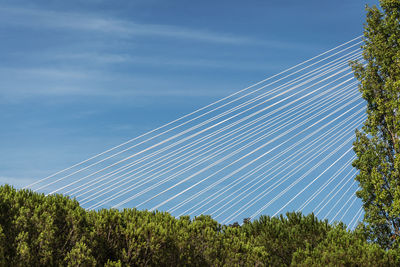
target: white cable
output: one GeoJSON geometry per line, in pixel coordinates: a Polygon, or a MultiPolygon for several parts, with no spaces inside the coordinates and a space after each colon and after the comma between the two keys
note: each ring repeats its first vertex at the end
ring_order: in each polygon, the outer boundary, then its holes
{"type": "MultiPolygon", "coordinates": [[[[356,182],[354,179],[350,187],[348,188],[347,189],[344,193],[339,199],[331,208],[328,212],[324,217],[325,220],[333,210],[347,193],[352,187],[355,183],[356,182]]],[[[344,203],[347,204],[347,203],[348,202],[344,203]]]]}
{"type": "MultiPolygon", "coordinates": [[[[118,164],[145,152],[177,137],[189,132],[217,119],[238,109],[244,104],[242,104],[225,112],[205,121],[196,126],[194,126],[189,129],[175,135],[147,148],[113,164],[91,174],[83,177],[56,190],[53,190],[50,194],[56,193],[63,189],[75,184],[87,178],[103,171],[118,164]]],[[[250,110],[275,98],[293,90],[304,84],[303,82],[302,84],[293,87],[288,90],[258,104],[253,106],[226,119],[213,125],[206,128],[197,133],[190,136],[178,142],[179,143],[183,142],[188,139],[198,135],[221,124],[238,116],[250,110]]],[[[348,63],[342,63],[328,71],[314,77],[309,80],[314,80],[348,63]]],[[[318,82],[317,84],[326,80],[336,75],[332,75],[318,82]]],[[[271,107],[283,101],[281,100],[269,106],[271,107]]],[[[340,73],[348,69],[348,67],[338,72],[340,73]]],[[[298,94],[306,89],[304,89],[294,94],[298,94]]],[[[249,101],[245,103],[247,105],[246,103],[253,103],[253,101],[249,101]]],[[[287,99],[293,97],[291,96],[284,99],[287,99]]],[[[252,114],[256,114],[260,113],[258,112],[252,114]]],[[[52,182],[54,183],[58,181],[52,182]]]]}
{"type": "MultiPolygon", "coordinates": [[[[150,209],[151,210],[152,210],[156,209],[175,198],[180,195],[189,190],[210,177],[211,176],[209,176],[182,191],[166,200],[150,209]]],[[[267,152],[259,156],[255,159],[237,169],[233,172],[230,174],[234,174],[238,172],[252,163],[264,156],[270,152],[267,152]]],[[[271,142],[267,142],[251,152],[242,157],[238,160],[235,160],[234,163],[250,155],[269,144],[271,142]]],[[[305,131],[303,130],[298,133],[292,137],[283,142],[277,146],[273,147],[275,149],[284,144],[296,136],[305,131]]],[[[161,194],[166,192],[175,187],[183,181],[190,179],[191,178],[186,178],[178,183],[163,191],[161,194]]],[[[298,125],[302,125],[309,120],[305,120],[305,121],[298,125]]],[[[226,168],[225,166],[224,168],[220,169],[217,173],[226,168]]],[[[307,129],[311,127],[317,123],[315,123],[309,127],[305,128],[307,129]]],[[[278,138],[276,138],[271,139],[274,140],[278,138]]],[[[228,165],[228,166],[232,165],[232,163],[228,165]]],[[[343,108],[343,107],[338,109],[339,110],[343,108]]],[[[159,193],[155,196],[160,195],[159,193]]],[[[345,114],[348,112],[344,113],[345,114]]],[[[337,117],[338,118],[341,116],[337,117]]]]}
{"type": "Polygon", "coordinates": [[[325,173],[339,161],[348,153],[354,149],[352,147],[349,149],[344,153],[330,165],[321,173],[315,178],[306,186],[301,190],[293,197],[272,216],[274,217],[279,213],[291,203],[310,186],[316,181],[325,173]]]}
{"type": "MultiPolygon", "coordinates": [[[[134,163],[142,162],[144,160],[152,156],[155,152],[152,153],[152,154],[145,157],[141,159],[139,160],[141,161],[135,161],[134,163]]],[[[356,53],[356,54],[347,59],[346,60],[346,61],[351,59],[352,58],[357,58],[360,53],[356,53]]],[[[123,166],[125,167],[118,168],[124,170],[126,170],[124,169],[132,166],[132,163],[127,165],[130,165],[127,167],[123,166]]],[[[103,175],[100,177],[105,177],[107,178],[110,174],[110,173],[103,175]]],[[[161,151],[162,152],[171,147],[171,145],[166,148],[163,148],[161,151]]],[[[91,182],[88,182],[78,187],[82,187],[90,183],[91,182]]],[[[72,190],[70,190],[65,193],[67,194],[72,193],[72,190]]],[[[101,179],[96,182],[97,183],[101,181],[105,179],[101,179]]],[[[158,151],[157,150],[157,154],[160,153],[160,151],[158,151]]],[[[258,97],[259,99],[262,95],[258,97]]],[[[79,190],[78,192],[80,191],[82,191],[83,190],[79,190]]],[[[77,192],[76,190],[75,193],[77,193],[77,192]]],[[[265,94],[264,92],[263,96],[265,94]]],[[[353,53],[352,51],[351,53],[353,53]]],[[[75,187],[74,189],[76,189],[75,187]]],[[[114,176],[114,173],[113,174],[114,176]]]]}
{"type": "MultiPolygon", "coordinates": [[[[227,202],[218,208],[214,213],[221,209],[230,202],[239,197],[247,191],[259,183],[263,181],[262,177],[273,170],[275,171],[286,165],[289,161],[283,164],[279,164],[279,166],[274,165],[267,170],[262,173],[246,183],[246,184],[236,190],[227,196],[204,211],[204,213],[208,211],[225,200],[229,198],[235,194],[234,198],[232,198],[227,202]],[[242,191],[244,187],[252,183],[257,180],[258,181],[249,188],[244,191],[242,191]],[[237,193],[240,191],[239,195],[237,193]],[[260,178],[262,180],[258,180],[260,178]]],[[[199,202],[187,210],[181,213],[178,217],[183,214],[187,213],[192,209],[208,199],[211,199],[196,209],[191,212],[192,214],[212,201],[211,197],[212,197],[218,194],[215,198],[217,198],[237,184],[244,180],[248,177],[252,175],[253,172],[250,171],[236,180],[232,183],[224,186],[224,187],[205,199],[199,202]]],[[[269,161],[275,161],[275,159],[280,157],[286,153],[286,150],[290,151],[293,147],[297,146],[306,139],[304,138],[293,145],[283,151],[269,160],[254,171],[254,173],[259,171],[265,166],[269,165],[269,161]]],[[[297,149],[299,150],[301,149],[306,150],[325,136],[331,131],[335,130],[337,126],[333,128],[326,133],[307,144],[306,147],[297,149]]],[[[311,150],[309,150],[298,159],[283,170],[283,171],[297,162],[309,154],[331,138],[327,138],[323,143],[319,144],[311,150]]],[[[167,211],[172,212],[186,203],[182,202],[174,207],[167,211]]],[[[197,192],[195,195],[189,198],[193,199],[199,195],[197,192]]],[[[263,185],[261,185],[251,192],[253,192],[260,188],[263,185]]],[[[341,134],[334,139],[338,139],[343,134],[341,134]]],[[[291,151],[295,154],[296,154],[296,151],[291,151]]],[[[341,130],[345,133],[345,129],[341,130]]],[[[245,198],[249,195],[247,194],[244,198],[245,198]]],[[[316,130],[312,133],[315,134],[316,130]]]]}
{"type": "MultiPolygon", "coordinates": [[[[342,190],[345,185],[351,181],[352,180],[347,178],[350,176],[350,177],[357,172],[355,171],[357,170],[353,169],[345,176],[342,179],[324,198],[314,209],[315,214],[317,217],[319,213],[324,209],[327,204],[329,204],[332,199],[342,190]],[[325,202],[326,200],[334,191],[335,193],[332,197],[328,202],[325,202]],[[346,181],[341,187],[339,190],[336,190],[339,185],[345,181],[346,181]],[[320,205],[322,204],[325,203],[321,209],[319,209],[320,205]]],[[[365,119],[364,120],[365,122],[365,119]]]]}
{"type": "MultiPolygon", "coordinates": [[[[288,148],[281,152],[277,155],[270,159],[259,167],[254,169],[253,171],[255,172],[267,165],[272,161],[284,154],[288,151],[299,144],[303,141],[307,139],[305,138],[304,138],[292,145],[288,148]]],[[[172,211],[176,208],[175,207],[182,206],[186,201],[194,198],[201,194],[204,189],[203,190],[190,197],[190,198],[180,203],[171,209],[168,211],[172,211]]],[[[238,180],[241,180],[250,175],[251,174],[247,173],[243,176],[240,176],[242,177],[238,180]]],[[[208,188],[210,187],[218,184],[218,181],[207,187],[208,188]]],[[[198,202],[195,206],[199,204],[198,202]]],[[[224,188],[229,186],[227,185],[224,188]]],[[[315,141],[314,139],[313,143],[315,141]]],[[[310,108],[312,107],[311,105],[310,108]]],[[[309,134],[308,136],[310,136],[309,134]]],[[[343,102],[343,99],[342,100],[343,102]]]]}
{"type": "MultiPolygon", "coordinates": [[[[299,100],[298,98],[296,101],[292,101],[291,103],[287,104],[284,106],[273,111],[273,113],[276,113],[277,112],[281,109],[287,106],[288,106],[293,103],[299,100]]],[[[321,93],[323,94],[331,90],[335,89],[335,87],[334,87],[330,89],[325,92],[321,93]]],[[[270,116],[268,115],[272,114],[271,112],[265,115],[263,116],[270,116]]],[[[117,177],[115,178],[113,179],[115,179],[119,178],[117,177]]],[[[127,184],[125,183],[121,185],[127,184]]]]}
{"type": "Polygon", "coordinates": [[[347,167],[351,166],[351,162],[353,162],[356,157],[354,154],[350,159],[337,170],[334,175],[333,175],[316,191],[295,211],[297,212],[301,211],[311,203],[325,188],[341,174],[347,167]]]}
{"type": "MultiPolygon", "coordinates": [[[[40,180],[25,187],[26,188],[31,187],[35,185],[51,178],[58,174],[59,174],[89,161],[90,160],[95,158],[131,142],[147,135],[154,132],[183,119],[209,107],[221,102],[249,89],[262,83],[272,79],[295,68],[311,61],[328,53],[346,45],[362,37],[360,36],[356,38],[336,47],[305,61],[268,78],[261,81],[255,84],[230,95],[215,102],[197,110],[182,117],[146,133],[130,140],[120,145],[114,147],[106,151],[96,155],[86,160],[72,166],[40,180]]],[[[344,51],[363,42],[361,41],[343,50],[344,51]]],[[[124,152],[123,151],[110,156],[109,158],[124,152]]],[[[151,138],[152,139],[165,133],[164,132],[151,138]]],[[[56,181],[59,181],[67,177],[62,177],[56,181]]],[[[89,166],[97,165],[99,162],[96,163],[89,166]]],[[[333,55],[341,52],[341,51],[338,52],[333,55]]],[[[318,62],[323,61],[322,59],[318,62]]],[[[175,129],[176,127],[169,130],[175,129]]],[[[35,190],[40,190],[39,188],[35,190]]],[[[99,161],[101,162],[105,160],[99,161]]]]}
{"type": "MultiPolygon", "coordinates": [[[[295,181],[282,191],[276,196],[261,208],[251,215],[250,218],[254,218],[259,215],[259,214],[273,203],[294,186],[301,181],[309,174],[318,167],[324,162],[328,159],[334,154],[342,148],[343,148],[346,143],[352,140],[352,136],[342,144],[336,148],[336,149],[331,152],[314,166],[311,168],[304,174],[300,177],[295,180],[295,181]]],[[[276,215],[275,213],[274,216],[276,215]]]]}
{"type": "Polygon", "coordinates": [[[353,227],[351,227],[356,219],[362,211],[362,206],[360,206],[360,207],[351,221],[349,222],[348,227],[349,229],[353,229],[353,227]]]}
{"type": "MultiPolygon", "coordinates": [[[[267,173],[271,173],[271,168],[275,168],[273,172],[272,173],[286,165],[284,163],[280,166],[276,168],[275,165],[254,178],[245,185],[236,190],[232,193],[210,207],[206,210],[204,212],[208,211],[226,199],[232,197],[230,196],[235,195],[233,198],[229,199],[229,201],[219,206],[220,207],[209,215],[213,215],[240,196],[265,179],[267,173]],[[244,191],[243,191],[238,194],[237,193],[242,190],[244,186],[248,184],[253,182],[261,177],[261,180],[260,180],[244,191]]],[[[261,184],[250,192],[245,195],[242,199],[246,199],[249,195],[258,190],[267,183],[289,168],[298,162],[309,154],[311,154],[310,157],[314,156],[311,153],[315,150],[321,145],[325,143],[324,141],[323,143],[308,151],[298,159],[282,170],[271,177],[266,181],[261,184]]],[[[298,169],[300,170],[302,167],[299,165],[294,169],[287,174],[289,174],[298,169]]],[[[336,143],[342,135],[341,133],[339,136],[335,137],[334,142],[336,143]]],[[[278,180],[275,184],[283,180],[284,176],[278,180]]],[[[330,146],[325,145],[326,149],[327,149],[333,145],[328,145],[330,146]]],[[[239,182],[245,178],[240,177],[239,182]]],[[[208,204],[211,200],[206,203],[201,206],[208,204]]],[[[225,187],[229,189],[228,184],[225,187]]],[[[318,131],[314,131],[313,134],[314,134],[318,131]]],[[[307,159],[306,162],[312,159],[307,159]]],[[[225,193],[226,189],[225,191],[219,194],[225,193]]],[[[313,142],[309,143],[313,145],[313,142]]],[[[321,137],[318,137],[317,139],[317,140],[321,137]]],[[[198,204],[194,205],[197,206],[198,204]]],[[[307,147],[308,149],[308,144],[307,147]]]]}
{"type": "MultiPolygon", "coordinates": [[[[346,142],[342,144],[333,151],[327,156],[323,159],[321,160],[293,183],[287,188],[277,196],[268,203],[261,208],[255,213],[252,216],[253,219],[256,216],[263,210],[271,204],[283,194],[304,178],[306,176],[310,173],[325,161],[347,142],[353,137],[351,137],[346,142]]],[[[239,214],[243,212],[243,208],[241,208],[229,217],[227,218],[229,219],[234,216],[238,216],[237,212],[241,211],[239,214]]],[[[273,190],[276,188],[286,180],[286,179],[274,186],[273,190]]],[[[255,205],[255,201],[254,203],[250,205],[250,206],[255,205]]],[[[253,200],[255,199],[254,197],[253,200]]],[[[248,206],[247,209],[249,205],[246,205],[248,206]]]]}
{"type": "Polygon", "coordinates": [[[333,222],[334,220],[340,213],[345,206],[346,208],[347,203],[351,200],[349,199],[354,199],[353,200],[349,206],[347,206],[347,208],[343,214],[340,220],[340,221],[342,220],[344,215],[348,212],[349,209],[353,204],[357,198],[356,197],[353,193],[350,198],[348,198],[348,199],[345,203],[332,219],[333,222]]]}
{"type": "MultiPolygon", "coordinates": [[[[278,102],[282,102],[288,98],[286,98],[282,100],[274,103],[274,104],[269,106],[269,107],[265,108],[264,108],[260,111],[258,111],[252,114],[253,117],[255,113],[257,114],[261,112],[261,111],[266,109],[268,108],[271,106],[278,104],[278,102]]],[[[302,90],[297,92],[296,94],[300,93],[306,89],[304,89],[302,90]]],[[[324,85],[323,87],[325,87],[330,84],[326,84],[328,85],[324,85]]],[[[327,79],[326,77],[324,80],[327,79]]],[[[319,83],[322,82],[321,80],[319,83]]],[[[339,71],[342,72],[344,71],[339,71]]],[[[331,75],[334,76],[336,75],[331,75]]],[[[351,74],[350,72],[349,74],[351,74]]],[[[345,74],[344,76],[346,76],[345,74]]]]}
{"type": "Polygon", "coordinates": [[[357,218],[354,222],[352,227],[350,229],[354,230],[357,226],[360,221],[360,217],[361,217],[363,213],[363,210],[362,205],[359,210],[359,212],[355,218],[357,217],[357,218]]]}
{"type": "MultiPolygon", "coordinates": [[[[268,129],[274,126],[276,124],[268,125],[270,124],[266,124],[262,125],[257,125],[257,126],[245,131],[245,132],[235,137],[235,139],[233,143],[227,146],[230,148],[237,143],[242,142],[242,140],[247,140],[250,138],[244,138],[246,137],[254,135],[259,134],[259,131],[263,129],[268,129]],[[242,137],[238,139],[238,137],[246,133],[250,131],[250,134],[247,134],[242,137]],[[255,129],[258,127],[260,129],[255,129]],[[266,127],[266,126],[270,126],[271,127],[266,127]]],[[[212,143],[203,148],[199,151],[202,151],[212,146],[211,150],[209,150],[198,155],[194,158],[189,159],[191,158],[186,157],[179,161],[181,161],[187,163],[188,160],[193,160],[199,157],[204,155],[206,153],[211,151],[216,148],[225,144],[231,140],[226,141],[222,143],[217,146],[212,147],[214,141],[219,139],[218,138],[212,141],[207,143],[212,143]]],[[[300,106],[296,106],[290,109],[289,111],[293,110],[298,109],[303,105],[313,101],[314,100],[318,97],[327,93],[329,91],[325,91],[316,96],[311,99],[308,100],[300,106]]],[[[169,172],[183,165],[184,164],[179,164],[179,165],[167,171],[164,169],[158,171],[150,176],[150,177],[156,174],[169,172]]],[[[260,118],[245,125],[240,127],[239,129],[244,127],[250,124],[254,124],[255,122],[260,120],[268,114],[261,116],[260,118]]],[[[226,134],[225,135],[229,136],[234,134],[238,130],[236,130],[226,134]]],[[[86,198],[81,200],[80,201],[81,205],[82,203],[83,205],[86,198]]],[[[124,179],[117,181],[120,182],[126,179],[132,177],[130,176],[129,176],[124,179]]],[[[132,181],[129,181],[119,185],[122,186],[132,181]]],[[[312,108],[312,106],[317,104],[318,103],[314,103],[308,107],[312,108]]],[[[272,121],[280,119],[280,123],[283,120],[279,118],[276,118],[272,121]]],[[[283,108],[287,105],[284,106],[273,111],[278,111],[278,110],[283,108]]],[[[288,111],[285,111],[282,115],[282,116],[288,113],[288,111]]],[[[104,189],[96,192],[97,194],[102,191],[104,191],[104,189]]],[[[339,90],[341,91],[335,93],[335,94],[339,94],[343,89],[339,90]]],[[[121,178],[121,176],[120,176],[113,179],[117,179],[121,178]]],[[[148,174],[149,172],[145,173],[140,175],[141,176],[145,174],[148,174]]],[[[290,115],[292,116],[296,115],[298,112],[294,113],[296,114],[290,115]]],[[[101,194],[96,197],[98,197],[103,195],[105,194],[101,194]]],[[[169,164],[168,163],[168,162],[164,164],[163,165],[169,164]]],[[[79,195],[75,196],[79,198],[79,195]]],[[[267,122],[270,123],[271,121],[267,122]]],[[[351,83],[354,84],[356,83],[351,83]]],[[[325,98],[324,101],[326,100],[325,98]]]]}
{"type": "MultiPolygon", "coordinates": [[[[241,207],[236,211],[229,217],[233,216],[237,216],[239,214],[236,213],[240,212],[239,215],[240,214],[244,211],[244,207],[241,207]]],[[[282,181],[281,180],[278,184],[274,184],[274,188],[271,190],[273,190],[279,186],[281,184],[287,180],[290,176],[288,177],[282,181]]],[[[265,192],[259,194],[250,201],[253,201],[261,195],[261,194],[265,196],[265,192]]],[[[332,121],[329,122],[329,124],[333,122],[339,118],[340,117],[344,115],[345,113],[336,118],[332,121]]],[[[257,202],[253,202],[253,204],[247,204],[247,208],[255,204],[257,202]]],[[[312,170],[318,166],[314,166],[310,169],[312,170]]],[[[323,160],[322,162],[321,160],[319,164],[322,164],[323,160]]],[[[346,113],[350,111],[351,109],[346,112],[346,113]]],[[[321,127],[325,127],[327,126],[323,126],[321,127]]],[[[356,108],[358,106],[357,104],[356,108]]],[[[355,107],[351,108],[354,109],[354,108],[355,107]]],[[[293,172],[292,176],[294,174],[293,172]]],[[[359,112],[361,112],[360,110],[359,112]]]]}
{"type": "MultiPolygon", "coordinates": [[[[246,209],[254,205],[257,201],[254,200],[258,199],[259,200],[274,190],[280,185],[300,170],[304,168],[306,165],[300,166],[302,165],[298,165],[288,173],[286,175],[286,179],[285,176],[284,176],[279,179],[263,191],[256,196],[254,197],[238,210],[229,217],[233,217],[238,215],[238,211],[239,213],[240,214],[246,209]]],[[[284,171],[288,169],[288,167],[286,167],[286,168],[279,172],[274,175],[254,190],[251,193],[257,190],[262,186],[269,182],[280,174],[284,171]]],[[[226,203],[218,209],[212,213],[210,214],[212,215],[219,211],[224,206],[228,204],[233,200],[231,200],[227,203],[226,203]]],[[[330,144],[326,149],[328,149],[332,147],[336,144],[339,139],[335,138],[334,143],[330,144]]],[[[315,155],[315,159],[316,158],[321,155],[323,152],[322,150],[315,155]]],[[[244,199],[248,197],[250,194],[249,192],[244,198],[244,199]]],[[[293,162],[289,167],[296,163],[297,161],[293,162]]]]}
{"type": "MultiPolygon", "coordinates": [[[[131,200],[136,197],[142,195],[142,194],[147,192],[147,191],[151,190],[156,186],[152,186],[152,187],[145,189],[147,190],[142,191],[139,193],[135,195],[130,197],[129,200],[131,200]]],[[[121,193],[120,191],[118,194],[114,194],[117,196],[111,199],[107,199],[102,202],[107,201],[111,201],[117,197],[119,197],[121,193]]],[[[259,140],[260,139],[264,137],[263,135],[262,137],[257,139],[251,143],[249,144],[252,144],[259,140]]],[[[157,186],[161,184],[160,182],[159,182],[159,183],[155,185],[157,186]]],[[[280,129],[278,128],[279,129],[275,129],[274,132],[280,129]]],[[[90,208],[96,208],[92,206],[91,206],[90,208]]],[[[241,148],[243,149],[247,147],[248,146],[241,148]]],[[[177,175],[181,174],[179,173],[175,174],[177,175]]],[[[126,188],[129,189],[131,188],[126,188]]],[[[99,205],[98,203],[97,206],[99,205]]]]}

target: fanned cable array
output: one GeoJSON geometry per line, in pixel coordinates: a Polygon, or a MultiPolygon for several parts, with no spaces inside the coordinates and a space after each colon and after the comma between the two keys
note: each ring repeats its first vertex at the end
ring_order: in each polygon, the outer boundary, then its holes
{"type": "Polygon", "coordinates": [[[360,127],[365,119],[365,104],[358,90],[358,84],[348,63],[357,60],[362,63],[361,36],[326,52],[153,130],[27,186],[33,190],[50,194],[61,193],[74,197],[87,209],[135,207],[141,209],[168,211],[174,216],[208,214],[223,224],[227,224],[247,218],[257,218],[260,214],[276,215],[289,211],[313,212],[320,218],[343,221],[353,229],[363,214],[360,201],[355,196],[357,185],[354,180],[356,172],[351,165],[355,157],[351,147],[355,137],[354,130],[360,127]]]}

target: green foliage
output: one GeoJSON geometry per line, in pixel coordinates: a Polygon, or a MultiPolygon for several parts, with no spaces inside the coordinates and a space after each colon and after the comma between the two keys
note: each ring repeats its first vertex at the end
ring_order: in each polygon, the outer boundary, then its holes
{"type": "Polygon", "coordinates": [[[108,267],[122,267],[122,264],[120,260],[116,261],[114,261],[108,260],[106,264],[103,266],[108,267]]]}
{"type": "Polygon", "coordinates": [[[314,247],[325,238],[326,234],[331,228],[327,221],[320,221],[312,214],[304,216],[300,213],[288,213],[286,217],[283,216],[271,218],[267,216],[262,216],[257,220],[252,223],[243,225],[243,227],[249,237],[254,237],[254,243],[260,247],[267,248],[269,253],[268,258],[268,265],[280,266],[284,265],[288,266],[291,262],[293,253],[298,249],[304,249],[308,246],[312,248],[314,247]]]}
{"type": "Polygon", "coordinates": [[[60,195],[57,195],[45,197],[43,194],[39,194],[26,190],[17,191],[8,185],[0,187],[0,225],[2,226],[6,241],[6,245],[4,248],[5,260],[12,265],[22,265],[26,266],[31,265],[60,265],[65,254],[65,251],[69,251],[86,230],[85,228],[86,212],[79,206],[78,202],[69,199],[60,195]]]}
{"type": "Polygon", "coordinates": [[[327,221],[320,221],[312,214],[305,216],[300,213],[289,213],[278,218],[263,216],[252,222],[246,219],[242,226],[238,225],[228,226],[219,224],[209,216],[202,215],[191,220],[187,215],[176,219],[167,213],[142,211],[127,209],[121,211],[114,209],[106,209],[88,212],[81,208],[76,201],[60,195],[46,196],[26,190],[16,190],[7,185],[0,188],[0,266],[166,266],[268,266],[351,265],[364,266],[373,265],[380,266],[399,265],[400,252],[393,250],[385,250],[367,242],[367,235],[361,228],[355,232],[348,232],[343,225],[329,225],[327,221]]]}
{"type": "Polygon", "coordinates": [[[371,235],[371,239],[378,242],[384,248],[394,248],[400,246],[400,109],[400,0],[380,0],[382,11],[375,7],[367,8],[367,16],[364,33],[363,57],[368,64],[364,65],[354,63],[353,67],[356,76],[360,82],[360,89],[363,97],[367,102],[367,113],[368,117],[360,131],[356,131],[356,140],[353,146],[358,158],[352,164],[360,171],[356,178],[361,188],[356,195],[361,198],[364,204],[365,216],[365,221],[368,225],[371,235]]]}
{"type": "Polygon", "coordinates": [[[343,225],[339,224],[332,228],[327,234],[326,238],[315,247],[308,246],[303,250],[298,250],[293,257],[292,266],[399,266],[400,263],[398,254],[391,251],[388,253],[376,244],[367,243],[364,234],[357,231],[353,233],[347,231],[343,225]]]}
{"type": "Polygon", "coordinates": [[[68,267],[69,266],[79,267],[83,266],[87,267],[92,266],[96,266],[96,261],[93,256],[90,248],[85,244],[84,240],[77,242],[71,250],[67,254],[64,260],[68,267]]]}
{"type": "Polygon", "coordinates": [[[2,226],[0,224],[0,266],[5,266],[6,264],[5,252],[6,244],[6,236],[4,235],[2,226]]]}

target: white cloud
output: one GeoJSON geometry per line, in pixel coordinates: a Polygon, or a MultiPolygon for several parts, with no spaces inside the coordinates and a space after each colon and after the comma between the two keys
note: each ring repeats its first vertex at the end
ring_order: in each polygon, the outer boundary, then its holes
{"type": "Polygon", "coordinates": [[[68,70],[49,68],[20,68],[16,69],[8,69],[12,72],[18,72],[18,74],[27,77],[25,76],[36,77],[42,77],[54,79],[81,79],[86,78],[88,77],[87,73],[85,73],[78,71],[68,70]]]}
{"type": "Polygon", "coordinates": [[[130,38],[134,36],[151,36],[176,38],[192,40],[215,43],[234,44],[254,44],[258,42],[251,38],[218,33],[202,30],[174,26],[170,25],[144,24],[136,23],[131,21],[112,18],[108,18],[96,16],[89,14],[72,13],[44,10],[20,8],[10,7],[5,8],[0,8],[0,21],[4,24],[9,24],[30,27],[61,28],[84,31],[99,32],[114,35],[125,38],[130,38]]]}
{"type": "Polygon", "coordinates": [[[85,71],[83,72],[67,69],[35,68],[0,68],[0,78],[3,82],[0,86],[0,97],[25,98],[40,96],[80,96],[116,98],[120,98],[140,96],[141,97],[164,96],[205,96],[220,95],[222,90],[218,90],[218,85],[214,85],[216,88],[198,88],[202,85],[193,84],[191,80],[182,79],[166,83],[164,79],[146,75],[140,75],[140,77],[135,77],[131,75],[98,71],[85,71]]]}
{"type": "MultiPolygon", "coordinates": [[[[91,42],[88,46],[83,48],[81,43],[77,44],[69,41],[64,47],[50,45],[39,51],[32,53],[21,51],[9,56],[11,60],[17,59],[11,66],[3,65],[0,69],[0,97],[12,99],[40,96],[91,96],[108,97],[141,96],[192,96],[196,95],[207,96],[223,95],[223,88],[233,88],[226,80],[215,81],[210,85],[195,72],[212,69],[219,70],[246,71],[273,72],[278,71],[277,66],[274,62],[263,61],[259,59],[244,61],[222,55],[218,57],[209,56],[201,57],[197,54],[190,56],[181,55],[176,52],[158,56],[151,53],[139,52],[111,47],[96,50],[95,46],[105,40],[91,42]],[[120,73],[120,66],[113,66],[110,64],[126,64],[120,73]],[[147,67],[137,73],[133,72],[142,66],[147,67]],[[187,77],[188,70],[193,72],[187,77]],[[127,73],[131,68],[133,73],[127,73]]],[[[14,7],[0,7],[0,23],[25,27],[42,28],[55,28],[63,30],[85,31],[106,34],[107,40],[118,39],[118,44],[127,41],[131,49],[131,40],[123,40],[119,38],[129,38],[136,36],[170,37],[191,40],[225,44],[255,44],[259,42],[249,38],[167,25],[139,24],[131,21],[112,18],[107,18],[92,14],[74,13],[14,7]],[[115,34],[118,38],[112,38],[115,34]]],[[[271,45],[282,46],[271,41],[271,45]]]]}
{"type": "MultiPolygon", "coordinates": [[[[95,53],[60,53],[58,54],[50,53],[48,54],[47,55],[48,59],[55,60],[53,59],[59,60],[57,59],[68,60],[76,60],[80,61],[83,60],[87,62],[105,64],[122,63],[131,61],[131,57],[128,55],[117,54],[95,53]]],[[[43,58],[43,55],[40,56],[43,58]]]]}
{"type": "Polygon", "coordinates": [[[176,57],[154,56],[131,55],[125,54],[99,53],[48,53],[46,54],[41,54],[39,59],[52,60],[63,60],[65,63],[67,59],[78,64],[103,64],[105,65],[122,63],[138,65],[163,66],[181,67],[207,68],[239,70],[254,71],[279,71],[280,69],[272,62],[259,62],[260,60],[254,61],[246,60],[248,61],[241,60],[239,65],[236,60],[197,58],[180,58],[176,57]]]}

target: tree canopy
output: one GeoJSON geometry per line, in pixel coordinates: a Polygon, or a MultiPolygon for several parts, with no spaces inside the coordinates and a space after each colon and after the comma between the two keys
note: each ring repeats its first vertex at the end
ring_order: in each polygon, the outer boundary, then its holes
{"type": "Polygon", "coordinates": [[[291,213],[278,217],[261,216],[258,220],[250,221],[245,219],[243,224],[221,225],[210,217],[204,215],[191,219],[187,216],[176,218],[167,213],[142,211],[131,209],[118,210],[114,209],[104,209],[97,211],[87,211],[80,207],[78,202],[61,195],[46,196],[26,190],[16,190],[9,185],[0,186],[0,266],[227,266],[319,266],[323,265],[392,266],[400,264],[400,259],[395,250],[385,250],[378,246],[367,242],[366,235],[359,229],[353,232],[347,230],[343,224],[330,225],[327,221],[320,221],[312,214],[306,216],[299,213],[291,213]]]}
{"type": "Polygon", "coordinates": [[[354,146],[357,158],[352,164],[360,171],[356,178],[360,186],[357,196],[362,199],[365,212],[365,221],[371,234],[371,239],[378,242],[383,248],[399,247],[400,241],[400,132],[400,0],[380,0],[381,10],[377,7],[367,8],[367,17],[364,32],[363,58],[367,64],[353,64],[356,76],[360,82],[360,90],[367,103],[367,118],[361,130],[356,131],[356,139],[354,146]]]}

